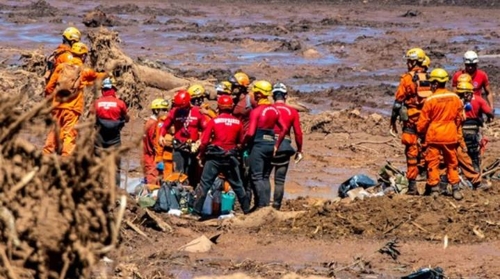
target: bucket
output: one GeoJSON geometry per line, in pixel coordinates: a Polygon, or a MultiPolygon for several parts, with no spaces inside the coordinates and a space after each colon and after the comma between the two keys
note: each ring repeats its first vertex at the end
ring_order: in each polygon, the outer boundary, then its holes
{"type": "Polygon", "coordinates": [[[221,214],[228,214],[233,210],[235,202],[235,193],[232,191],[230,191],[226,193],[222,193],[221,202],[221,214]]]}

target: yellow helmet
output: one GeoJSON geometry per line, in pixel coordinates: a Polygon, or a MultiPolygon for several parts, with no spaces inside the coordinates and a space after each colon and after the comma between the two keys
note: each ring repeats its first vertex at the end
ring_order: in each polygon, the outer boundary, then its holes
{"type": "Polygon", "coordinates": [[[470,83],[472,82],[472,78],[469,74],[465,73],[459,75],[457,80],[459,83],[462,82],[466,82],[470,83]]]}
{"type": "Polygon", "coordinates": [[[232,92],[231,88],[232,86],[230,82],[228,81],[223,81],[217,84],[216,83],[215,89],[218,95],[219,94],[231,94],[232,92]]]}
{"type": "Polygon", "coordinates": [[[167,100],[160,98],[153,100],[151,104],[151,109],[168,109],[170,108],[170,104],[167,100]]]}
{"type": "Polygon", "coordinates": [[[437,81],[441,83],[447,82],[449,79],[448,73],[443,69],[441,68],[437,68],[433,70],[432,70],[429,76],[429,80],[430,82],[437,81]]]}
{"type": "Polygon", "coordinates": [[[413,48],[409,50],[408,50],[405,56],[406,59],[409,60],[415,60],[421,62],[423,62],[425,59],[426,55],[424,51],[420,48],[413,48]]]}
{"type": "Polygon", "coordinates": [[[458,83],[456,92],[459,93],[472,93],[474,89],[473,85],[469,82],[465,82],[463,81],[458,83]]]}
{"type": "Polygon", "coordinates": [[[256,81],[253,85],[252,91],[255,93],[260,93],[265,96],[267,97],[271,95],[272,89],[273,88],[271,83],[265,80],[258,80],[260,81],[256,81]]]}
{"type": "Polygon", "coordinates": [[[250,83],[250,79],[248,75],[242,72],[237,72],[231,77],[229,81],[233,83],[244,87],[248,87],[250,83]]]}
{"type": "Polygon", "coordinates": [[[200,98],[205,96],[205,92],[206,92],[203,86],[198,84],[195,84],[191,86],[187,90],[192,99],[193,98],[200,98]]]}
{"type": "Polygon", "coordinates": [[[429,57],[426,55],[422,63],[422,66],[429,68],[430,66],[431,61],[429,57]]]}
{"type": "Polygon", "coordinates": [[[66,40],[70,41],[79,42],[81,38],[81,33],[77,28],[73,27],[69,27],[65,29],[62,35],[66,40]]]}
{"type": "Polygon", "coordinates": [[[80,42],[77,42],[73,44],[71,48],[71,53],[72,53],[76,55],[80,55],[87,54],[88,52],[88,48],[84,43],[80,42]]]}

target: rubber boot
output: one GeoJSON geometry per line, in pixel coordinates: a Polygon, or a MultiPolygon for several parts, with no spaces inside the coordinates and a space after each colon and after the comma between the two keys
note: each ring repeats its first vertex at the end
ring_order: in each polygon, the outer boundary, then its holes
{"type": "Polygon", "coordinates": [[[417,192],[417,187],[416,180],[409,180],[408,187],[407,195],[415,195],[419,194],[417,192]]]}
{"type": "Polygon", "coordinates": [[[248,214],[250,211],[250,199],[248,195],[248,193],[245,197],[240,200],[239,200],[241,208],[244,214],[248,214]]]}
{"type": "Polygon", "coordinates": [[[436,197],[437,197],[441,194],[441,190],[439,186],[440,185],[429,185],[427,184],[426,186],[425,195],[428,195],[435,198],[436,197]]]}
{"type": "Polygon", "coordinates": [[[460,190],[459,184],[455,184],[454,186],[453,184],[452,191],[452,195],[455,200],[459,200],[463,199],[463,196],[460,190]]]}

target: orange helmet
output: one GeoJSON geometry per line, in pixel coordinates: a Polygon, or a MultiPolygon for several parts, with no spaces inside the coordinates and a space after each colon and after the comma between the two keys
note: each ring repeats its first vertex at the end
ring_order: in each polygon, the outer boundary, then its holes
{"type": "Polygon", "coordinates": [[[250,79],[248,75],[242,72],[238,72],[231,76],[229,80],[232,84],[241,86],[246,87],[250,84],[250,79]]]}
{"type": "Polygon", "coordinates": [[[174,105],[177,107],[182,108],[186,108],[190,106],[191,97],[189,93],[186,90],[182,89],[176,92],[174,96],[174,105]]]}

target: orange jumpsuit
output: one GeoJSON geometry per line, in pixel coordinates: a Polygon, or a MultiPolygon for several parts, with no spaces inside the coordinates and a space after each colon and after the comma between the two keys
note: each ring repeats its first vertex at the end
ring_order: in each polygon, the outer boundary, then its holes
{"type": "Polygon", "coordinates": [[[440,162],[440,155],[442,154],[443,160],[447,170],[447,175],[449,183],[454,185],[460,182],[458,171],[457,149],[461,140],[461,126],[464,119],[463,108],[463,103],[457,95],[442,88],[436,90],[433,95],[427,98],[424,104],[419,118],[417,124],[417,130],[419,135],[425,136],[425,141],[428,145],[425,157],[428,169],[428,173],[427,186],[433,187],[439,184],[440,180],[439,166],[440,162]]]}
{"type": "MultiPolygon", "coordinates": [[[[59,64],[66,63],[72,60],[73,56],[71,52],[71,46],[70,46],[66,44],[60,44],[51,56],[55,57],[53,62],[54,64],[52,69],[56,69],[59,64]]],[[[44,78],[45,78],[47,82],[50,78],[53,71],[50,70],[45,73],[44,78]]]]}
{"type": "MultiPolygon", "coordinates": [[[[53,98],[52,105],[54,108],[52,112],[54,119],[60,130],[59,135],[56,135],[54,128],[49,133],[44,148],[43,153],[48,154],[61,151],[60,152],[62,156],[67,156],[71,154],[76,144],[77,131],[74,128],[83,112],[84,106],[84,87],[92,84],[94,80],[104,78],[108,73],[98,73],[91,69],[85,67],[80,73],[80,78],[81,82],[77,92],[76,96],[69,100],[64,102],[59,102],[56,98],[55,94],[53,94],[63,65],[61,63],[54,71],[45,88],[45,93],[47,98],[53,98]],[[62,146],[59,146],[60,142],[62,146]]],[[[69,63],[84,67],[81,59],[74,57],[69,63]]]]}
{"type": "Polygon", "coordinates": [[[408,180],[415,180],[419,173],[419,166],[424,168],[424,161],[419,159],[423,158],[421,146],[419,146],[416,125],[425,99],[420,98],[417,94],[417,87],[413,79],[414,73],[423,73],[424,69],[416,66],[412,71],[401,76],[400,83],[395,95],[395,101],[402,103],[407,107],[409,119],[403,123],[403,128],[401,141],[404,146],[405,144],[405,152],[407,163],[407,175],[408,180]]]}
{"type": "Polygon", "coordinates": [[[146,179],[146,184],[157,184],[158,171],[157,171],[155,159],[155,155],[156,150],[155,145],[158,140],[156,132],[158,124],[158,120],[155,116],[151,116],[146,122],[144,127],[143,144],[143,156],[142,160],[143,172],[146,179]]]}
{"type": "Polygon", "coordinates": [[[161,117],[158,122],[156,126],[155,135],[155,140],[154,144],[155,148],[155,164],[163,161],[164,165],[163,175],[163,179],[166,180],[169,175],[173,173],[174,168],[173,163],[173,149],[172,142],[173,138],[171,134],[169,133],[166,134],[165,137],[170,144],[167,146],[161,146],[159,143],[160,134],[160,130],[164,122],[168,115],[164,115],[166,116],[161,117]]]}

